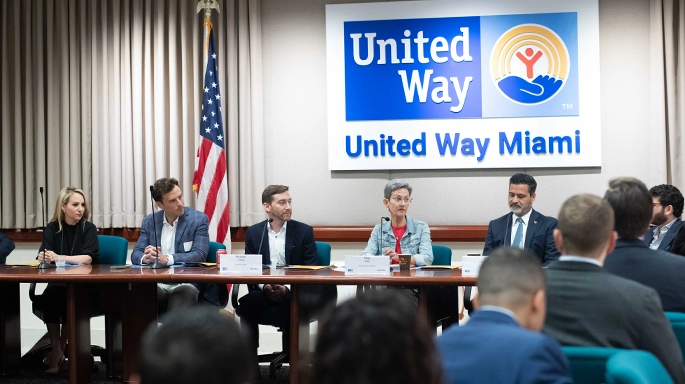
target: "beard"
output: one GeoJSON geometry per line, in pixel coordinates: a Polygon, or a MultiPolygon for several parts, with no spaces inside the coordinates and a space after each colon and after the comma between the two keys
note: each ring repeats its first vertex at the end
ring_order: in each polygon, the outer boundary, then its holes
{"type": "Polygon", "coordinates": [[[664,213],[662,208],[662,211],[659,212],[653,216],[652,223],[650,223],[656,226],[659,226],[665,223],[666,223],[667,219],[668,219],[664,213]]]}

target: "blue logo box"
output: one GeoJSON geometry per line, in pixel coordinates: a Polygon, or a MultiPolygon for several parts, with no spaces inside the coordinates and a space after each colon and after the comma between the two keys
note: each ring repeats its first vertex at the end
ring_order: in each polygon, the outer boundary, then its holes
{"type": "Polygon", "coordinates": [[[344,22],[346,121],[518,117],[575,116],[579,115],[577,55],[577,13],[540,14],[364,21],[344,22]]]}

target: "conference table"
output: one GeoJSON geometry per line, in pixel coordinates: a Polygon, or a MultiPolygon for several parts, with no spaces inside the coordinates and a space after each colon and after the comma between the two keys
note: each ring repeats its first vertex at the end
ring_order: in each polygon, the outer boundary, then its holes
{"type": "Polygon", "coordinates": [[[115,314],[107,318],[107,326],[113,331],[108,333],[107,347],[110,351],[107,364],[126,381],[138,370],[141,338],[146,328],[157,320],[156,283],[165,283],[290,284],[291,295],[290,326],[290,383],[300,383],[300,330],[308,334],[308,322],[301,320],[299,314],[300,286],[315,284],[399,286],[417,286],[418,290],[420,316],[427,316],[426,302],[429,286],[470,286],[475,284],[475,277],[462,277],[460,269],[414,270],[392,272],[388,276],[366,275],[346,275],[345,271],[328,268],[313,270],[306,269],[264,268],[260,274],[220,273],[217,267],[190,267],[176,266],[165,269],[155,269],[136,267],[121,269],[108,265],[90,265],[61,268],[45,269],[6,265],[0,265],[0,371],[0,375],[8,374],[19,370],[21,354],[20,320],[19,316],[20,302],[19,283],[65,283],[67,287],[67,324],[69,335],[69,383],[89,383],[91,379],[90,332],[90,317],[93,312],[102,311],[115,314]],[[91,308],[89,292],[94,289],[98,290],[104,303],[100,308],[91,308]]]}

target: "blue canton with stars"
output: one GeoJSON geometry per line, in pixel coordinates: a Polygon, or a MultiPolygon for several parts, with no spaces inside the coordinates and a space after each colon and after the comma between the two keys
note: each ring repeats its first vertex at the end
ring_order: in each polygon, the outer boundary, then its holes
{"type": "Polygon", "coordinates": [[[208,58],[207,63],[204,80],[202,111],[202,115],[200,123],[200,133],[203,137],[213,141],[213,143],[224,149],[224,137],[223,122],[221,108],[221,96],[216,61],[217,56],[214,46],[214,35],[213,30],[210,30],[208,58]]]}

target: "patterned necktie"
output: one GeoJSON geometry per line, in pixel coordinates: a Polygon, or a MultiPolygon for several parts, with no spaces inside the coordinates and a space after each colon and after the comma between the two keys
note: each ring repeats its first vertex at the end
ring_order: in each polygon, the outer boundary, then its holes
{"type": "Polygon", "coordinates": [[[517,247],[522,249],[523,247],[522,239],[523,225],[523,221],[521,217],[517,218],[516,222],[518,225],[514,239],[512,245],[512,247],[517,247]]]}

